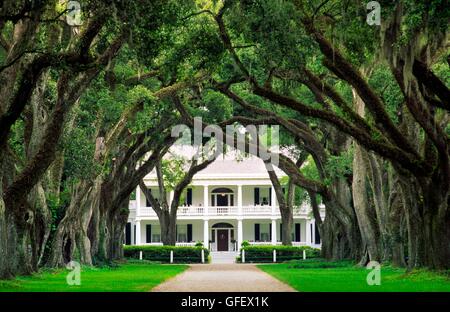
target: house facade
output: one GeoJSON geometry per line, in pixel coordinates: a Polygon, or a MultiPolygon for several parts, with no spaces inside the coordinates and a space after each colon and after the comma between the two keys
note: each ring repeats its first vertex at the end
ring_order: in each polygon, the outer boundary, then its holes
{"type": "MultiPolygon", "coordinates": [[[[272,245],[281,244],[282,236],[282,222],[276,195],[265,166],[262,160],[254,156],[238,157],[236,153],[228,153],[217,158],[214,162],[194,176],[183,197],[184,203],[179,206],[177,214],[177,245],[184,246],[193,246],[197,242],[201,242],[212,251],[237,251],[244,240],[253,245],[272,245]]],[[[157,215],[139,187],[136,190],[136,199],[130,201],[130,209],[129,218],[125,232],[125,243],[133,245],[161,245],[160,227],[157,215]]],[[[294,223],[291,234],[293,245],[303,245],[315,247],[320,247],[321,242],[309,204],[303,204],[294,208],[294,223]]],[[[155,198],[158,198],[158,186],[156,173],[152,172],[144,178],[144,183],[151,191],[155,198]]],[[[175,153],[188,155],[192,153],[184,149],[175,153]]],[[[281,179],[285,174],[276,168],[277,176],[281,179]]],[[[173,197],[173,191],[167,194],[169,202],[173,197]]],[[[324,218],[324,209],[322,205],[319,211],[324,218]]]]}

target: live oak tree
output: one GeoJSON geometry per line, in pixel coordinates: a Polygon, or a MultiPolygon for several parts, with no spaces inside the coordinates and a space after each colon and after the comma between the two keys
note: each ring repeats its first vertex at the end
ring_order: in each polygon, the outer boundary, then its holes
{"type": "MultiPolygon", "coordinates": [[[[310,119],[320,120],[332,126],[333,130],[350,137],[369,153],[373,152],[389,162],[388,166],[382,165],[371,153],[373,172],[392,170],[396,185],[392,189],[401,193],[404,212],[406,216],[409,266],[424,265],[435,268],[445,268],[449,266],[448,199],[449,188],[448,133],[448,89],[430,67],[441,62],[447,30],[443,3],[424,4],[400,2],[386,11],[394,14],[383,16],[383,28],[371,28],[364,23],[365,9],[353,3],[343,4],[333,0],[306,4],[300,1],[271,3],[267,1],[225,1],[198,11],[192,18],[204,15],[214,24],[228,54],[236,70],[231,76],[238,78],[225,83],[226,89],[235,84],[245,84],[248,91],[275,104],[293,110],[310,119]],[[392,80],[400,94],[394,94],[398,100],[394,102],[384,97],[372,82],[362,74],[362,68],[375,64],[387,68],[385,87],[389,87],[392,80]],[[310,105],[297,96],[298,91],[285,82],[298,81],[309,90],[319,104],[310,105]],[[351,90],[364,104],[364,116],[353,107],[352,98],[340,93],[351,90]],[[341,30],[337,37],[334,32],[336,28],[348,30],[348,35],[341,30]],[[316,55],[320,55],[320,62],[316,62],[316,55]],[[425,244],[424,238],[432,244],[425,244]]],[[[375,211],[364,208],[352,217],[352,207],[344,208],[351,213],[347,226],[356,225],[350,244],[359,245],[358,240],[362,238],[361,252],[354,254],[363,256],[367,250],[371,259],[380,260],[379,243],[373,239],[379,232],[386,234],[386,211],[380,210],[382,194],[378,174],[359,179],[363,186],[367,177],[378,196],[369,202],[375,206],[375,211]],[[367,222],[368,212],[375,212],[378,223],[374,225],[367,222]]],[[[339,217],[344,211],[339,212],[328,203],[327,214],[339,217]]],[[[364,198],[356,204],[361,207],[364,198]]],[[[360,172],[359,165],[355,164],[355,169],[360,172]]],[[[354,191],[362,190],[355,185],[354,191]]]]}
{"type": "MultiPolygon", "coordinates": [[[[292,197],[308,195],[322,240],[322,255],[328,259],[350,258],[362,264],[370,260],[387,261],[399,266],[445,269],[450,267],[449,158],[449,137],[448,12],[445,1],[379,1],[382,9],[381,27],[367,25],[365,6],[358,1],[319,0],[309,1],[230,0],[216,1],[92,1],[82,6],[83,25],[73,27],[66,23],[65,10],[57,1],[3,1],[0,20],[0,278],[34,272],[43,265],[60,266],[75,258],[87,265],[112,261],[122,256],[123,229],[127,220],[129,198],[148,172],[164,170],[164,156],[176,139],[171,136],[171,127],[182,122],[192,129],[192,117],[202,116],[203,126],[216,123],[220,127],[237,123],[244,125],[280,124],[282,146],[296,146],[302,157],[292,158],[280,154],[279,168],[289,176],[285,182],[270,172],[285,224],[292,220],[292,197]],[[321,220],[318,205],[320,201],[326,206],[326,218],[321,220]],[[286,182],[290,191],[283,196],[281,186],[286,182]]],[[[178,196],[173,202],[161,201],[154,204],[162,224],[166,245],[175,243],[176,208],[191,178],[205,163],[190,162],[188,173],[174,176],[177,182],[169,186],[161,173],[159,187],[166,194],[171,187],[178,196]]],[[[282,243],[290,244],[286,225],[282,243]]],[[[246,140],[247,148],[256,142],[246,140]]]]}
{"type": "Polygon", "coordinates": [[[143,180],[140,181],[139,186],[146,198],[151,204],[153,209],[158,217],[161,229],[161,240],[164,245],[170,245],[174,246],[176,243],[176,225],[178,208],[181,204],[183,200],[183,193],[192,180],[193,176],[200,171],[204,169],[215,160],[214,156],[211,157],[205,156],[200,148],[190,159],[186,156],[175,155],[168,153],[169,159],[159,158],[156,163],[155,168],[158,185],[158,197],[156,198],[149,188],[148,189],[143,180]],[[168,197],[168,194],[173,190],[173,197],[168,197]]]}

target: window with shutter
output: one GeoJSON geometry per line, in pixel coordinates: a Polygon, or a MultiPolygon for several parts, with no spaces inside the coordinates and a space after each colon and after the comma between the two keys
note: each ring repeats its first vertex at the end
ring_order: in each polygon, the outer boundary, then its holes
{"type": "Polygon", "coordinates": [[[187,191],[187,195],[186,204],[189,206],[193,205],[192,204],[192,188],[188,188],[187,191]]]}
{"type": "Polygon", "coordinates": [[[146,227],[146,243],[150,243],[152,242],[151,237],[152,239],[152,228],[151,224],[147,224],[146,227]]]}
{"type": "Polygon", "coordinates": [[[188,224],[187,227],[187,240],[188,242],[192,242],[192,224],[188,224]]]}
{"type": "Polygon", "coordinates": [[[131,224],[129,221],[126,225],[125,230],[125,244],[127,245],[131,245],[131,224]]]}
{"type": "Polygon", "coordinates": [[[301,240],[301,224],[299,223],[295,223],[295,240],[296,242],[300,242],[301,240]]]}
{"type": "Polygon", "coordinates": [[[254,203],[255,205],[259,205],[260,203],[259,196],[260,196],[259,192],[259,188],[257,187],[255,187],[254,190],[254,203]]]}
{"type": "Polygon", "coordinates": [[[260,224],[256,224],[254,225],[255,233],[255,241],[260,241],[260,224]]]}

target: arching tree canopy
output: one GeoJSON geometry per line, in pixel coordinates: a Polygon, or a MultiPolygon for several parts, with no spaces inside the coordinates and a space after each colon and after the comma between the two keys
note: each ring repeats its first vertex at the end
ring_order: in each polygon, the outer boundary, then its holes
{"type": "MultiPolygon", "coordinates": [[[[270,178],[277,192],[286,233],[290,233],[293,204],[302,200],[310,203],[323,240],[322,255],[329,260],[349,258],[364,264],[370,260],[384,261],[410,268],[425,266],[435,269],[448,269],[450,265],[450,163],[448,11],[448,1],[380,1],[381,25],[366,23],[368,11],[362,1],[317,0],[125,1],[81,1],[81,25],[72,25],[67,18],[68,8],[64,1],[24,1],[4,1],[0,18],[0,278],[30,273],[44,266],[61,266],[76,257],[84,264],[92,265],[114,261],[122,256],[123,230],[128,217],[128,201],[139,184],[165,226],[163,243],[173,244],[178,205],[194,174],[208,166],[213,160],[184,159],[181,164],[167,163],[163,158],[177,139],[171,136],[172,127],[181,123],[192,129],[194,117],[202,117],[202,125],[280,125],[280,145],[296,151],[291,158],[280,154],[279,168],[289,176],[281,180],[271,171],[270,178]],[[173,202],[158,201],[145,191],[142,179],[153,169],[157,171],[160,192],[175,190],[173,202]],[[326,206],[326,218],[321,220],[318,208],[320,200],[326,206]],[[282,186],[289,187],[285,195],[281,190],[282,186]]],[[[245,147],[254,144],[255,138],[247,138],[245,147]]]]}

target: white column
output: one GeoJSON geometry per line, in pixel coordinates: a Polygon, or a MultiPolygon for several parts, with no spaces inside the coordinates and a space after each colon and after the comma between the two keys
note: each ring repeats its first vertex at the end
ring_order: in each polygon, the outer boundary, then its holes
{"type": "Polygon", "coordinates": [[[140,245],[141,243],[141,222],[140,220],[136,220],[136,245],[140,245]]]}
{"type": "Polygon", "coordinates": [[[135,223],[133,220],[131,223],[131,232],[130,230],[131,234],[130,232],[131,236],[130,234],[131,238],[130,236],[131,241],[131,245],[135,244],[135,240],[134,229],[135,223]]]}
{"type": "Polygon", "coordinates": [[[204,215],[208,215],[208,185],[205,185],[204,188],[204,194],[203,198],[204,197],[203,201],[204,209],[204,215]]]}
{"type": "Polygon", "coordinates": [[[243,209],[242,204],[242,186],[240,183],[238,186],[237,198],[238,212],[239,217],[240,216],[242,216],[243,209]]]}
{"type": "Polygon", "coordinates": [[[141,190],[139,186],[139,184],[136,189],[136,216],[139,216],[140,215],[141,199],[141,190]]]}
{"type": "Polygon", "coordinates": [[[277,213],[277,201],[275,189],[272,185],[271,187],[271,197],[272,215],[276,215],[277,213]]]}
{"type": "Polygon", "coordinates": [[[237,236],[238,251],[239,250],[241,249],[241,245],[243,241],[243,228],[242,219],[238,219],[237,236]]]}
{"type": "Polygon", "coordinates": [[[204,222],[204,242],[203,244],[205,248],[209,248],[209,223],[208,219],[205,219],[204,222]]]}
{"type": "Polygon", "coordinates": [[[306,244],[311,245],[311,231],[310,220],[306,220],[306,244]]]}
{"type": "Polygon", "coordinates": [[[272,235],[271,239],[272,245],[276,245],[277,241],[277,226],[276,219],[272,219],[271,232],[271,237],[272,235]]]}

